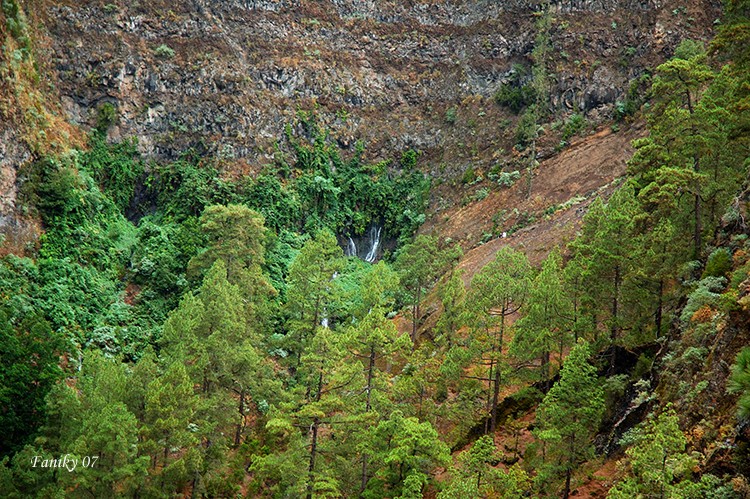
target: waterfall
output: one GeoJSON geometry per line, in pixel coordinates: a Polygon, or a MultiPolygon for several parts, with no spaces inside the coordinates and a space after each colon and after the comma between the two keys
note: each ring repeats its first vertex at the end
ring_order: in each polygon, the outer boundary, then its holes
{"type": "Polygon", "coordinates": [[[368,263],[373,263],[377,260],[381,246],[382,226],[374,224],[369,226],[366,233],[361,236],[357,236],[345,235],[346,241],[344,245],[344,254],[348,257],[357,257],[368,263]]]}
{"type": "Polygon", "coordinates": [[[357,250],[356,245],[351,237],[349,235],[348,240],[347,248],[344,255],[348,256],[357,256],[357,250]]]}
{"type": "Polygon", "coordinates": [[[373,225],[370,229],[369,233],[370,241],[370,249],[363,260],[369,263],[373,263],[377,257],[377,253],[380,242],[382,227],[378,227],[373,225]]]}

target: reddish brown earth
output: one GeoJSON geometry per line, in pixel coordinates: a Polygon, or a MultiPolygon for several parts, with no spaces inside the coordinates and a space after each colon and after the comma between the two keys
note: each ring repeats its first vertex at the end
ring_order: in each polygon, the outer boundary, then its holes
{"type": "MultiPolygon", "coordinates": [[[[469,247],[459,264],[467,284],[480,269],[492,260],[499,249],[506,245],[525,252],[535,266],[556,246],[562,245],[574,237],[591,202],[599,196],[608,197],[617,185],[616,180],[624,175],[627,161],[633,153],[632,140],[646,135],[643,125],[636,124],[617,134],[606,128],[576,142],[565,150],[541,163],[533,180],[531,196],[527,197],[525,179],[520,180],[510,188],[495,187],[484,200],[444,211],[422,230],[433,231],[462,243],[464,248],[469,247]],[[505,237],[494,238],[483,244],[473,245],[477,235],[493,229],[493,216],[503,210],[510,211],[515,209],[536,214],[537,221],[505,237]],[[573,198],[580,198],[579,202],[545,215],[548,207],[562,205],[573,198]]],[[[507,458],[522,459],[527,446],[535,440],[531,432],[536,412],[531,410],[510,424],[504,422],[494,436],[496,446],[507,458]]],[[[571,497],[588,498],[605,498],[616,473],[616,459],[612,459],[592,465],[578,475],[578,485],[572,490],[571,497]]],[[[430,315],[422,324],[422,331],[430,330],[437,319],[439,308],[434,293],[426,297],[423,309],[430,315]]],[[[411,329],[409,321],[400,316],[399,329],[406,333],[411,329]]],[[[446,478],[442,472],[437,480],[446,478]]]]}
{"type": "MultiPolygon", "coordinates": [[[[552,248],[573,238],[590,203],[597,196],[611,194],[613,181],[625,174],[626,162],[633,153],[632,140],[644,136],[645,128],[637,123],[626,130],[615,133],[608,127],[576,142],[560,153],[542,162],[534,175],[530,197],[526,197],[527,183],[523,177],[510,188],[503,188],[489,181],[484,183],[493,189],[486,198],[462,207],[457,205],[434,216],[422,230],[426,232],[434,232],[461,243],[466,252],[460,264],[467,282],[479,270],[490,261],[502,246],[507,245],[526,252],[532,263],[538,264],[552,248]],[[503,212],[511,214],[514,210],[535,215],[536,221],[503,238],[497,237],[483,244],[476,245],[481,234],[493,231],[493,218],[503,212]],[[575,198],[583,199],[565,209],[561,208],[548,215],[543,213],[553,206],[559,206],[575,198]]],[[[494,232],[509,231],[519,217],[511,217],[494,232]]]]}
{"type": "Polygon", "coordinates": [[[604,462],[596,471],[591,474],[591,479],[587,481],[580,486],[574,488],[571,492],[570,497],[581,498],[605,498],[613,483],[614,479],[617,475],[617,460],[613,458],[604,462]]]}

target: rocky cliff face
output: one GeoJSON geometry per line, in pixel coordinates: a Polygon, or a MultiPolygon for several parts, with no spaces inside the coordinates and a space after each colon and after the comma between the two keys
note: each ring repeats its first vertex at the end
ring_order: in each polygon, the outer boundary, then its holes
{"type": "MultiPolygon", "coordinates": [[[[489,0],[417,1],[336,0],[325,1],[259,0],[187,1],[160,0],[127,2],[82,1],[45,3],[40,10],[52,41],[47,57],[52,61],[66,113],[73,122],[86,126],[94,125],[98,108],[107,101],[115,106],[119,120],[111,132],[113,137],[136,135],[145,154],[169,158],[191,146],[215,154],[261,162],[297,109],[318,107],[320,115],[335,127],[342,145],[364,138],[373,154],[387,156],[400,149],[415,147],[435,156],[463,138],[445,122],[446,109],[456,106],[460,121],[463,101],[476,98],[485,109],[472,123],[475,129],[491,129],[487,138],[498,140],[500,112],[490,99],[510,73],[512,62],[527,64],[536,37],[534,22],[538,4],[527,1],[498,2],[489,0]]],[[[690,8],[676,2],[584,0],[555,3],[552,8],[555,18],[549,36],[558,55],[552,81],[552,102],[562,110],[578,108],[606,116],[606,107],[622,97],[632,79],[665,57],[683,36],[707,37],[706,27],[719,15],[715,2],[700,2],[690,8]]]]}
{"type": "MultiPolygon", "coordinates": [[[[515,116],[492,101],[496,90],[512,76],[513,63],[529,67],[537,33],[539,2],[524,0],[195,0],[180,2],[169,0],[65,0],[26,0],[18,3],[30,19],[37,39],[34,50],[43,70],[42,80],[51,82],[66,119],[85,130],[95,125],[101,113],[114,108],[115,122],[109,131],[111,139],[137,136],[143,154],[160,159],[172,158],[189,148],[233,162],[254,166],[270,162],[276,142],[297,111],[315,109],[343,148],[363,139],[370,159],[394,157],[409,147],[423,152],[422,164],[436,176],[454,179],[470,166],[487,167],[512,148],[515,116]]],[[[551,102],[559,115],[582,110],[592,122],[610,119],[613,104],[624,96],[634,79],[669,56],[681,38],[707,39],[720,7],[716,0],[627,0],[572,0],[551,3],[552,21],[547,34],[555,54],[549,72],[551,102]]],[[[7,119],[0,130],[3,134],[4,211],[12,205],[12,170],[30,156],[7,119]]]]}

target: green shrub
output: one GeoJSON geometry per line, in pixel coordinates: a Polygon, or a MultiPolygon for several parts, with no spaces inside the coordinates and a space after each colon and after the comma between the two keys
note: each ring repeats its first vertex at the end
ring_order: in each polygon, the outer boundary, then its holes
{"type": "Polygon", "coordinates": [[[741,283],[750,277],[750,262],[748,262],[743,265],[732,272],[730,286],[731,289],[738,289],[741,283]]]}
{"type": "Polygon", "coordinates": [[[445,115],[445,122],[451,125],[455,124],[457,120],[457,111],[456,107],[452,107],[448,109],[447,108],[445,115]]]}
{"type": "Polygon", "coordinates": [[[618,122],[626,119],[627,117],[632,116],[640,109],[644,102],[651,85],[651,76],[647,73],[631,81],[624,101],[619,100],[615,102],[613,112],[613,118],[618,122]]]}
{"type": "Polygon", "coordinates": [[[521,116],[517,124],[515,136],[515,140],[518,148],[521,150],[525,149],[537,136],[538,125],[536,119],[536,113],[531,109],[527,109],[521,116]]]}
{"type": "Polygon", "coordinates": [[[29,57],[31,48],[31,40],[28,35],[28,24],[25,16],[18,4],[16,0],[2,0],[2,11],[6,18],[6,25],[12,37],[17,41],[20,48],[20,54],[22,58],[29,57]]]}
{"type": "Polygon", "coordinates": [[[192,216],[199,216],[206,206],[214,204],[227,204],[232,198],[232,187],[220,177],[218,170],[211,164],[201,164],[193,154],[186,154],[179,160],[168,164],[155,166],[147,182],[154,192],[158,204],[165,214],[180,220],[192,216]]]}
{"type": "Polygon", "coordinates": [[[106,134],[107,130],[115,123],[117,116],[117,111],[114,105],[108,102],[106,102],[100,106],[97,111],[97,116],[96,131],[101,134],[106,134]]]}
{"type": "Polygon", "coordinates": [[[470,166],[466,170],[463,175],[461,181],[463,184],[470,185],[474,183],[477,178],[477,175],[474,168],[470,166]]]}
{"type": "Polygon", "coordinates": [[[165,44],[162,44],[154,48],[153,52],[157,57],[166,58],[173,58],[175,55],[175,51],[171,48],[165,44]]]}
{"type": "Polygon", "coordinates": [[[535,102],[536,98],[536,93],[531,85],[520,85],[513,83],[507,83],[500,86],[494,97],[496,103],[501,106],[506,107],[511,110],[514,114],[518,114],[525,108],[535,102]]]}
{"type": "Polygon", "coordinates": [[[520,64],[514,64],[511,69],[509,81],[503,83],[496,93],[494,97],[497,104],[508,108],[515,114],[519,114],[523,109],[534,104],[537,98],[536,92],[532,85],[524,83],[529,75],[529,69],[520,64]]]}
{"type": "Polygon", "coordinates": [[[721,295],[719,294],[726,285],[726,279],[722,277],[706,277],[699,282],[695,290],[689,295],[688,300],[680,316],[683,323],[688,323],[697,310],[705,306],[717,306],[721,295]]]}
{"type": "Polygon", "coordinates": [[[489,194],[489,190],[487,188],[484,188],[480,189],[475,193],[473,197],[474,201],[480,201],[486,198],[489,194]]]}
{"type": "Polygon", "coordinates": [[[568,118],[565,123],[563,127],[562,136],[562,140],[567,142],[570,138],[577,134],[584,128],[585,124],[585,118],[580,113],[575,113],[568,118]]]}
{"type": "MultiPolygon", "coordinates": [[[[136,140],[126,140],[121,143],[108,144],[102,133],[96,133],[91,136],[89,141],[90,149],[82,155],[81,160],[82,167],[92,175],[103,192],[113,200],[116,205],[123,213],[129,206],[134,196],[137,183],[144,178],[144,166],[137,149],[136,140]]],[[[102,107],[108,106],[114,110],[113,105],[106,104],[102,107]]],[[[106,131],[105,127],[102,131],[106,131]]]]}
{"type": "Polygon", "coordinates": [[[718,248],[709,255],[702,277],[725,277],[732,268],[732,257],[728,249],[724,248],[718,248]]]}
{"type": "Polygon", "coordinates": [[[636,365],[633,370],[632,377],[635,380],[641,379],[648,373],[649,373],[653,364],[653,358],[643,352],[639,357],[637,361],[636,365]]]}
{"type": "Polygon", "coordinates": [[[500,172],[497,176],[496,180],[499,185],[503,187],[511,187],[516,181],[520,179],[521,175],[519,171],[515,170],[510,172],[500,172]]]}

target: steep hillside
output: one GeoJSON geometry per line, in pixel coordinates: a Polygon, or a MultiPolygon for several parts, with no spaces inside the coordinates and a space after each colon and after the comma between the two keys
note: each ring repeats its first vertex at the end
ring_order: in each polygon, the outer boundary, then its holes
{"type": "Polygon", "coordinates": [[[533,262],[538,264],[554,246],[572,238],[590,201],[609,187],[614,181],[625,173],[625,162],[632,154],[631,140],[644,135],[643,125],[636,125],[615,134],[608,128],[576,141],[567,149],[543,161],[537,169],[531,181],[530,192],[527,178],[521,178],[510,187],[504,188],[487,181],[478,184],[478,189],[487,189],[488,193],[485,199],[470,202],[464,206],[457,204],[435,212],[421,230],[428,232],[433,230],[471,249],[479,242],[484,243],[465,254],[463,265],[468,270],[464,275],[467,280],[480,268],[488,263],[501,245],[508,244],[525,251],[533,262]]]}
{"type": "Polygon", "coordinates": [[[578,497],[699,499],[750,497],[750,347],[749,131],[750,1],[692,1],[290,0],[91,1],[1,0],[0,17],[0,399],[0,497],[286,497],[367,499],[578,497]],[[48,456],[71,459],[81,467],[68,474],[49,465],[48,456]]]}
{"type": "MultiPolygon", "coordinates": [[[[132,2],[20,2],[21,7],[47,37],[34,45],[41,60],[50,61],[48,77],[54,82],[69,121],[87,128],[96,124],[98,110],[107,102],[115,107],[117,123],[110,132],[111,138],[137,136],[142,152],[159,157],[174,157],[191,146],[208,154],[263,163],[297,109],[316,106],[344,145],[364,139],[372,156],[391,157],[394,151],[414,148],[423,151],[435,167],[461,173],[471,162],[489,164],[499,148],[509,149],[505,119],[516,119],[493,104],[494,93],[512,76],[512,63],[529,67],[535,36],[536,3],[479,1],[431,2],[366,2],[341,0],[333,2],[306,1],[132,2]],[[446,120],[446,110],[455,109],[455,120],[446,120]]],[[[552,104],[562,113],[581,110],[594,120],[609,118],[613,103],[624,99],[631,82],[669,55],[678,41],[685,37],[708,39],[711,23],[719,16],[718,3],[583,2],[553,4],[554,21],[547,34],[556,53],[551,86],[552,104]]]]}

